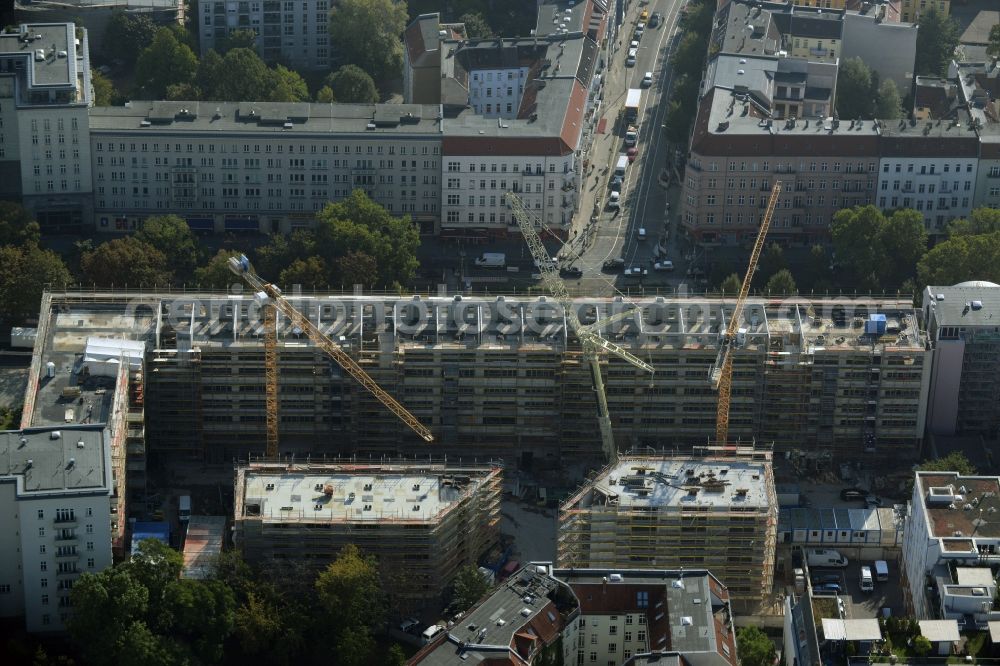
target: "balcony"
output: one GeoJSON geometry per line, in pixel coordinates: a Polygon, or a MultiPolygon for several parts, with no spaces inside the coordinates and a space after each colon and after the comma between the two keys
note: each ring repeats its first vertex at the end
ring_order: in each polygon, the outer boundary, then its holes
{"type": "Polygon", "coordinates": [[[74,527],[78,525],[78,521],[75,515],[64,516],[58,516],[54,519],[53,523],[61,527],[74,527]]]}
{"type": "Polygon", "coordinates": [[[74,578],[80,575],[82,572],[74,568],[70,570],[60,570],[56,572],[56,577],[61,580],[65,579],[74,578]]]}
{"type": "Polygon", "coordinates": [[[54,539],[57,543],[66,544],[71,544],[76,542],[78,538],[75,533],[65,534],[60,533],[56,535],[54,539]]]}
{"type": "Polygon", "coordinates": [[[66,549],[65,550],[61,548],[56,550],[55,559],[58,561],[74,561],[78,560],[80,556],[78,551],[74,548],[66,549]]]}

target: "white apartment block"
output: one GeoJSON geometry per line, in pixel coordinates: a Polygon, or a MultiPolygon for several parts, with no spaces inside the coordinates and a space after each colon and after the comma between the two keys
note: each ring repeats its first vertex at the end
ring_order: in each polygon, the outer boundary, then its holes
{"type": "Polygon", "coordinates": [[[960,616],[972,613],[974,622],[983,624],[1000,616],[994,607],[995,585],[983,585],[983,577],[976,572],[962,571],[964,567],[989,567],[997,562],[1000,535],[1000,476],[961,476],[955,472],[931,472],[917,471],[905,528],[902,561],[904,599],[909,610],[919,619],[930,619],[954,611],[960,616]],[[928,587],[938,589],[937,602],[928,594],[928,587]],[[952,579],[950,565],[958,565],[956,580],[952,579]]]}
{"type": "Polygon", "coordinates": [[[329,12],[336,0],[201,0],[198,11],[200,49],[203,56],[209,49],[217,49],[230,32],[241,30],[251,30],[257,34],[256,47],[260,56],[269,63],[282,62],[294,69],[319,70],[331,67],[331,49],[329,31],[329,12]]]}
{"type": "Polygon", "coordinates": [[[74,581],[84,572],[96,572],[112,564],[112,495],[114,491],[110,442],[104,425],[72,425],[65,427],[34,428],[0,433],[0,530],[5,536],[0,542],[0,617],[24,616],[28,632],[62,631],[71,611],[69,596],[74,581]]]}
{"type": "Polygon", "coordinates": [[[502,69],[485,69],[473,71],[469,84],[469,97],[471,105],[476,113],[485,117],[515,118],[518,111],[529,69],[525,66],[502,69]]]}
{"type": "MultiPolygon", "coordinates": [[[[927,141],[920,149],[919,156],[890,150],[880,158],[876,198],[877,206],[881,209],[910,208],[922,213],[928,234],[939,237],[945,234],[948,222],[968,216],[973,207],[978,166],[976,139],[974,135],[970,140],[954,138],[942,142],[927,141]],[[938,154],[929,154],[933,150],[938,154]]],[[[885,121],[889,126],[894,126],[893,121],[885,121]]],[[[906,122],[906,130],[912,129],[906,122]]]]}
{"type": "Polygon", "coordinates": [[[19,200],[34,213],[44,231],[77,231],[88,215],[91,191],[87,108],[91,101],[91,91],[87,32],[71,23],[54,24],[23,24],[14,31],[0,34],[0,182],[0,196],[19,200]]]}
{"type": "Polygon", "coordinates": [[[440,111],[434,106],[283,103],[133,102],[126,107],[93,108],[90,118],[94,177],[94,213],[99,231],[118,232],[136,230],[147,216],[173,213],[184,217],[195,232],[286,233],[312,225],[315,215],[327,202],[344,198],[358,187],[394,215],[408,215],[430,234],[440,214],[440,111]]]}

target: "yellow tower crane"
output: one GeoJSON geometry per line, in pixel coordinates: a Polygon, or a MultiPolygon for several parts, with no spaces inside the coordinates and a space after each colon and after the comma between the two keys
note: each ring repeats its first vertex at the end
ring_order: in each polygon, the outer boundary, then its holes
{"type": "Polygon", "coordinates": [[[229,269],[252,287],[264,311],[265,365],[265,397],[267,428],[267,456],[273,458],[278,457],[278,365],[277,352],[276,315],[278,311],[290,320],[293,326],[303,331],[312,342],[334,359],[337,364],[426,442],[432,442],[434,438],[430,430],[387,392],[352,358],[317,328],[313,323],[282,296],[280,289],[274,285],[263,281],[251,268],[247,256],[241,255],[239,259],[232,257],[228,263],[229,269]]]}
{"type": "Polygon", "coordinates": [[[746,274],[741,286],[734,310],[720,344],[718,355],[708,375],[713,388],[718,390],[716,438],[716,446],[727,446],[732,385],[733,350],[736,344],[736,337],[750,286],[763,246],[781,190],[781,181],[776,181],[772,189],[766,210],[756,239],[754,244],[746,274]]]}
{"type": "Polygon", "coordinates": [[[616,355],[636,367],[650,373],[655,372],[653,367],[621,347],[610,342],[598,334],[598,330],[620,320],[637,315],[634,309],[619,313],[590,325],[584,325],[580,322],[565,284],[559,275],[557,267],[548,254],[536,230],[541,224],[525,206],[522,200],[513,193],[506,193],[506,199],[512,210],[521,232],[538,267],[544,284],[561,305],[570,328],[581,343],[584,358],[589,365],[598,405],[598,419],[603,452],[608,463],[613,463],[618,461],[618,452],[614,440],[605,389],[600,367],[599,354],[602,350],[616,355]]]}

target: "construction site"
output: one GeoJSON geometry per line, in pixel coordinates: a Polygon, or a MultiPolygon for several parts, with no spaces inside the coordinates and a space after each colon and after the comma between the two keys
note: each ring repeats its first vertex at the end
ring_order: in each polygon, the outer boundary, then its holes
{"type": "Polygon", "coordinates": [[[704,457],[623,456],[617,463],[608,466],[560,505],[557,566],[568,568],[647,569],[704,567],[727,583],[736,610],[753,613],[770,598],[773,583],[778,511],[770,454],[749,448],[727,451],[711,451],[704,457]]]}
{"type": "Polygon", "coordinates": [[[236,466],[233,542],[249,562],[271,561],[300,564],[318,570],[334,560],[344,545],[353,544],[376,558],[394,613],[415,613],[435,605],[462,566],[475,565],[499,537],[502,465],[341,464],[309,463],[289,465],[263,462],[236,466]]]}

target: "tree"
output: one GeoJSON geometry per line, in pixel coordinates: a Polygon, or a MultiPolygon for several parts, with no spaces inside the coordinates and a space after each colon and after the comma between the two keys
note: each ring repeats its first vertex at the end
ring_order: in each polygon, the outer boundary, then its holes
{"type": "Polygon", "coordinates": [[[480,12],[467,12],[459,17],[458,21],[465,25],[466,36],[471,39],[485,39],[493,36],[493,31],[486,20],[480,12]]]}
{"type": "Polygon", "coordinates": [[[326,85],[331,88],[335,99],[343,103],[376,103],[380,98],[374,81],[365,71],[355,65],[348,64],[341,67],[335,72],[329,75],[326,80],[326,85]]]}
{"type": "Polygon", "coordinates": [[[212,663],[220,661],[223,655],[223,642],[233,631],[235,620],[235,601],[232,591],[221,582],[212,580],[205,581],[186,579],[171,580],[166,586],[156,621],[157,632],[185,644],[201,663],[212,663]]]}
{"type": "Polygon", "coordinates": [[[831,231],[834,246],[840,265],[839,275],[853,277],[854,286],[872,291],[879,289],[894,288],[913,275],[913,268],[917,261],[926,250],[927,236],[922,216],[919,212],[907,209],[896,210],[888,219],[873,205],[838,211],[834,216],[831,231]]]}
{"type": "Polygon", "coordinates": [[[987,55],[994,57],[1000,56],[1000,22],[992,27],[989,34],[988,43],[986,51],[987,55]]]}
{"type": "Polygon", "coordinates": [[[407,660],[404,652],[397,642],[395,643],[389,648],[385,662],[387,666],[405,666],[407,660]]]}
{"type": "Polygon", "coordinates": [[[856,57],[845,60],[840,66],[837,78],[836,106],[839,117],[847,119],[870,119],[873,113],[872,84],[872,73],[870,69],[861,58],[856,57]]]}
{"type": "Polygon", "coordinates": [[[740,656],[740,661],[743,666],[770,666],[774,662],[776,655],[774,644],[761,629],[752,626],[737,629],[737,649],[740,656]]]}
{"type": "Polygon", "coordinates": [[[671,59],[671,65],[677,72],[691,76],[696,76],[700,74],[705,60],[705,45],[701,35],[695,32],[688,32],[683,37],[677,47],[671,59]]]}
{"type": "Polygon", "coordinates": [[[120,60],[130,65],[135,63],[137,56],[152,42],[157,31],[157,26],[147,14],[135,14],[127,13],[122,10],[115,10],[108,23],[102,43],[107,57],[114,60],[120,60]]]}
{"type": "Polygon", "coordinates": [[[360,284],[364,286],[376,286],[378,272],[376,260],[370,255],[362,251],[352,251],[335,260],[332,275],[333,282],[344,286],[360,284]]]}
{"type": "Polygon", "coordinates": [[[316,92],[316,103],[332,103],[336,100],[332,89],[328,85],[324,85],[316,92]]]}
{"type": "Polygon", "coordinates": [[[8,322],[19,322],[38,314],[43,290],[49,285],[56,286],[64,286],[72,282],[72,276],[59,255],[49,250],[44,250],[33,244],[21,247],[10,245],[0,247],[0,316],[8,322]]]}
{"type": "Polygon", "coordinates": [[[241,282],[230,270],[228,266],[228,258],[240,256],[240,252],[229,250],[220,250],[206,264],[194,270],[193,277],[193,283],[203,288],[228,290],[235,283],[241,282]]]}
{"type": "Polygon", "coordinates": [[[752,279],[757,289],[761,284],[786,267],[787,263],[784,256],[784,249],[777,243],[770,243],[765,248],[760,257],[757,270],[752,279]]]}
{"type": "Polygon", "coordinates": [[[931,460],[926,460],[918,466],[919,471],[940,471],[957,472],[963,476],[973,476],[977,474],[977,470],[968,459],[966,455],[960,451],[954,451],[943,457],[931,460]]]}
{"type": "Polygon", "coordinates": [[[948,236],[986,234],[1000,231],[1000,210],[982,207],[971,211],[968,219],[955,220],[948,224],[948,236]]]}
{"type": "Polygon", "coordinates": [[[932,645],[929,639],[921,634],[913,638],[913,648],[915,653],[920,657],[926,656],[932,650],[932,645]]]}
{"type": "Polygon", "coordinates": [[[110,106],[115,104],[118,100],[118,95],[112,82],[98,70],[94,69],[91,72],[91,79],[94,91],[94,102],[95,106],[110,106]]]}
{"type": "Polygon", "coordinates": [[[882,119],[897,119],[903,117],[902,101],[894,81],[890,79],[886,79],[879,85],[875,106],[875,117],[882,119]]]}
{"type": "Polygon", "coordinates": [[[202,251],[200,244],[185,220],[175,215],[152,216],[145,220],[141,230],[134,236],[139,240],[149,244],[165,255],[169,269],[176,274],[186,276],[191,274],[198,262],[202,251]]]}
{"type": "Polygon", "coordinates": [[[768,280],[764,288],[765,293],[770,295],[789,296],[798,295],[798,290],[793,275],[788,269],[781,269],[772,275],[768,280]]]}
{"type": "Polygon", "coordinates": [[[40,228],[31,213],[21,205],[10,201],[0,201],[0,246],[9,245],[25,246],[31,244],[38,244],[40,240],[40,228]]]}
{"type": "Polygon", "coordinates": [[[289,288],[296,285],[306,288],[325,289],[329,287],[329,269],[322,257],[313,255],[305,259],[296,259],[284,270],[280,272],[279,283],[289,288]]]}
{"type": "Polygon", "coordinates": [[[360,666],[367,663],[375,645],[371,629],[384,620],[383,592],[380,585],[374,556],[364,556],[356,546],[349,544],[343,548],[337,558],[317,577],[315,585],[320,602],[330,621],[328,625],[334,631],[336,651],[339,663],[360,666]]]}
{"type": "Polygon", "coordinates": [[[453,582],[452,604],[459,611],[464,611],[470,608],[485,595],[490,588],[483,576],[475,566],[467,565],[459,570],[453,582]]]}
{"type": "Polygon", "coordinates": [[[126,568],[112,567],[97,573],[84,573],[74,584],[70,594],[70,598],[75,611],[68,622],[68,629],[75,642],[80,646],[87,664],[117,664],[122,637],[138,621],[145,617],[148,608],[149,596],[148,590],[132,576],[126,568]]]}
{"type": "Polygon", "coordinates": [[[738,294],[742,285],[742,278],[736,273],[732,273],[723,280],[719,286],[720,293],[729,296],[738,294]]]}
{"type": "Polygon", "coordinates": [[[914,268],[921,257],[927,250],[927,234],[922,213],[911,209],[900,209],[893,212],[886,220],[879,232],[877,239],[887,258],[876,273],[882,287],[898,286],[914,275],[914,268]]]}
{"type": "Polygon", "coordinates": [[[183,567],[183,556],[177,551],[157,539],[143,539],[138,545],[137,552],[133,553],[131,559],[123,565],[148,591],[150,601],[154,603],[160,602],[168,585],[173,581],[177,580],[183,567]]]}
{"type": "Polygon", "coordinates": [[[955,48],[958,44],[960,33],[957,23],[946,15],[938,11],[933,5],[921,12],[918,23],[918,31],[916,47],[915,75],[944,76],[953,57],[955,48]]]}
{"type": "Polygon", "coordinates": [[[196,77],[196,84],[201,92],[201,99],[212,100],[217,100],[216,94],[216,90],[219,86],[220,77],[223,60],[221,55],[214,50],[209,49],[201,59],[196,77]]]}
{"type": "Polygon", "coordinates": [[[273,82],[272,90],[267,99],[274,102],[304,102],[310,99],[307,84],[300,74],[281,65],[277,65],[271,75],[273,82]]]}
{"type": "Polygon", "coordinates": [[[419,233],[408,216],[394,217],[381,206],[370,199],[363,190],[356,189],[346,198],[334,203],[330,203],[317,214],[315,231],[316,253],[324,257],[340,257],[352,252],[362,252],[375,260],[377,273],[369,273],[365,283],[387,285],[408,283],[412,279],[419,264],[415,254],[420,242],[419,233]]]}
{"type": "Polygon", "coordinates": [[[203,87],[203,98],[207,100],[223,101],[268,100],[272,92],[271,87],[273,80],[271,72],[255,51],[244,48],[235,48],[226,53],[222,58],[203,66],[199,74],[203,87]]]}
{"type": "Polygon", "coordinates": [[[81,259],[81,267],[86,281],[103,287],[131,285],[136,287],[144,285],[169,285],[171,277],[164,254],[147,243],[130,236],[105,242],[92,251],[85,253],[81,259]]]}
{"type": "Polygon", "coordinates": [[[970,235],[957,235],[937,244],[920,259],[917,268],[920,283],[933,285],[952,284],[968,280],[979,280],[1000,282],[1000,231],[986,234],[970,235]]]}
{"type": "Polygon", "coordinates": [[[255,50],[256,48],[257,35],[253,30],[247,29],[238,29],[229,32],[227,36],[217,42],[218,50],[220,54],[224,54],[233,49],[240,48],[255,50]]]}
{"type": "Polygon", "coordinates": [[[400,39],[407,22],[406,3],[393,0],[340,0],[330,14],[329,30],[334,43],[338,44],[344,63],[357,65],[376,80],[393,79],[401,75],[402,63],[402,44],[400,39]]]}
{"type": "Polygon", "coordinates": [[[198,69],[198,60],[190,47],[178,41],[174,31],[168,28],[161,28],[156,33],[151,45],[143,50],[138,59],[136,66],[136,79],[142,82],[142,92],[155,100],[166,96],[168,87],[172,85],[189,84],[194,82],[198,69]]]}

